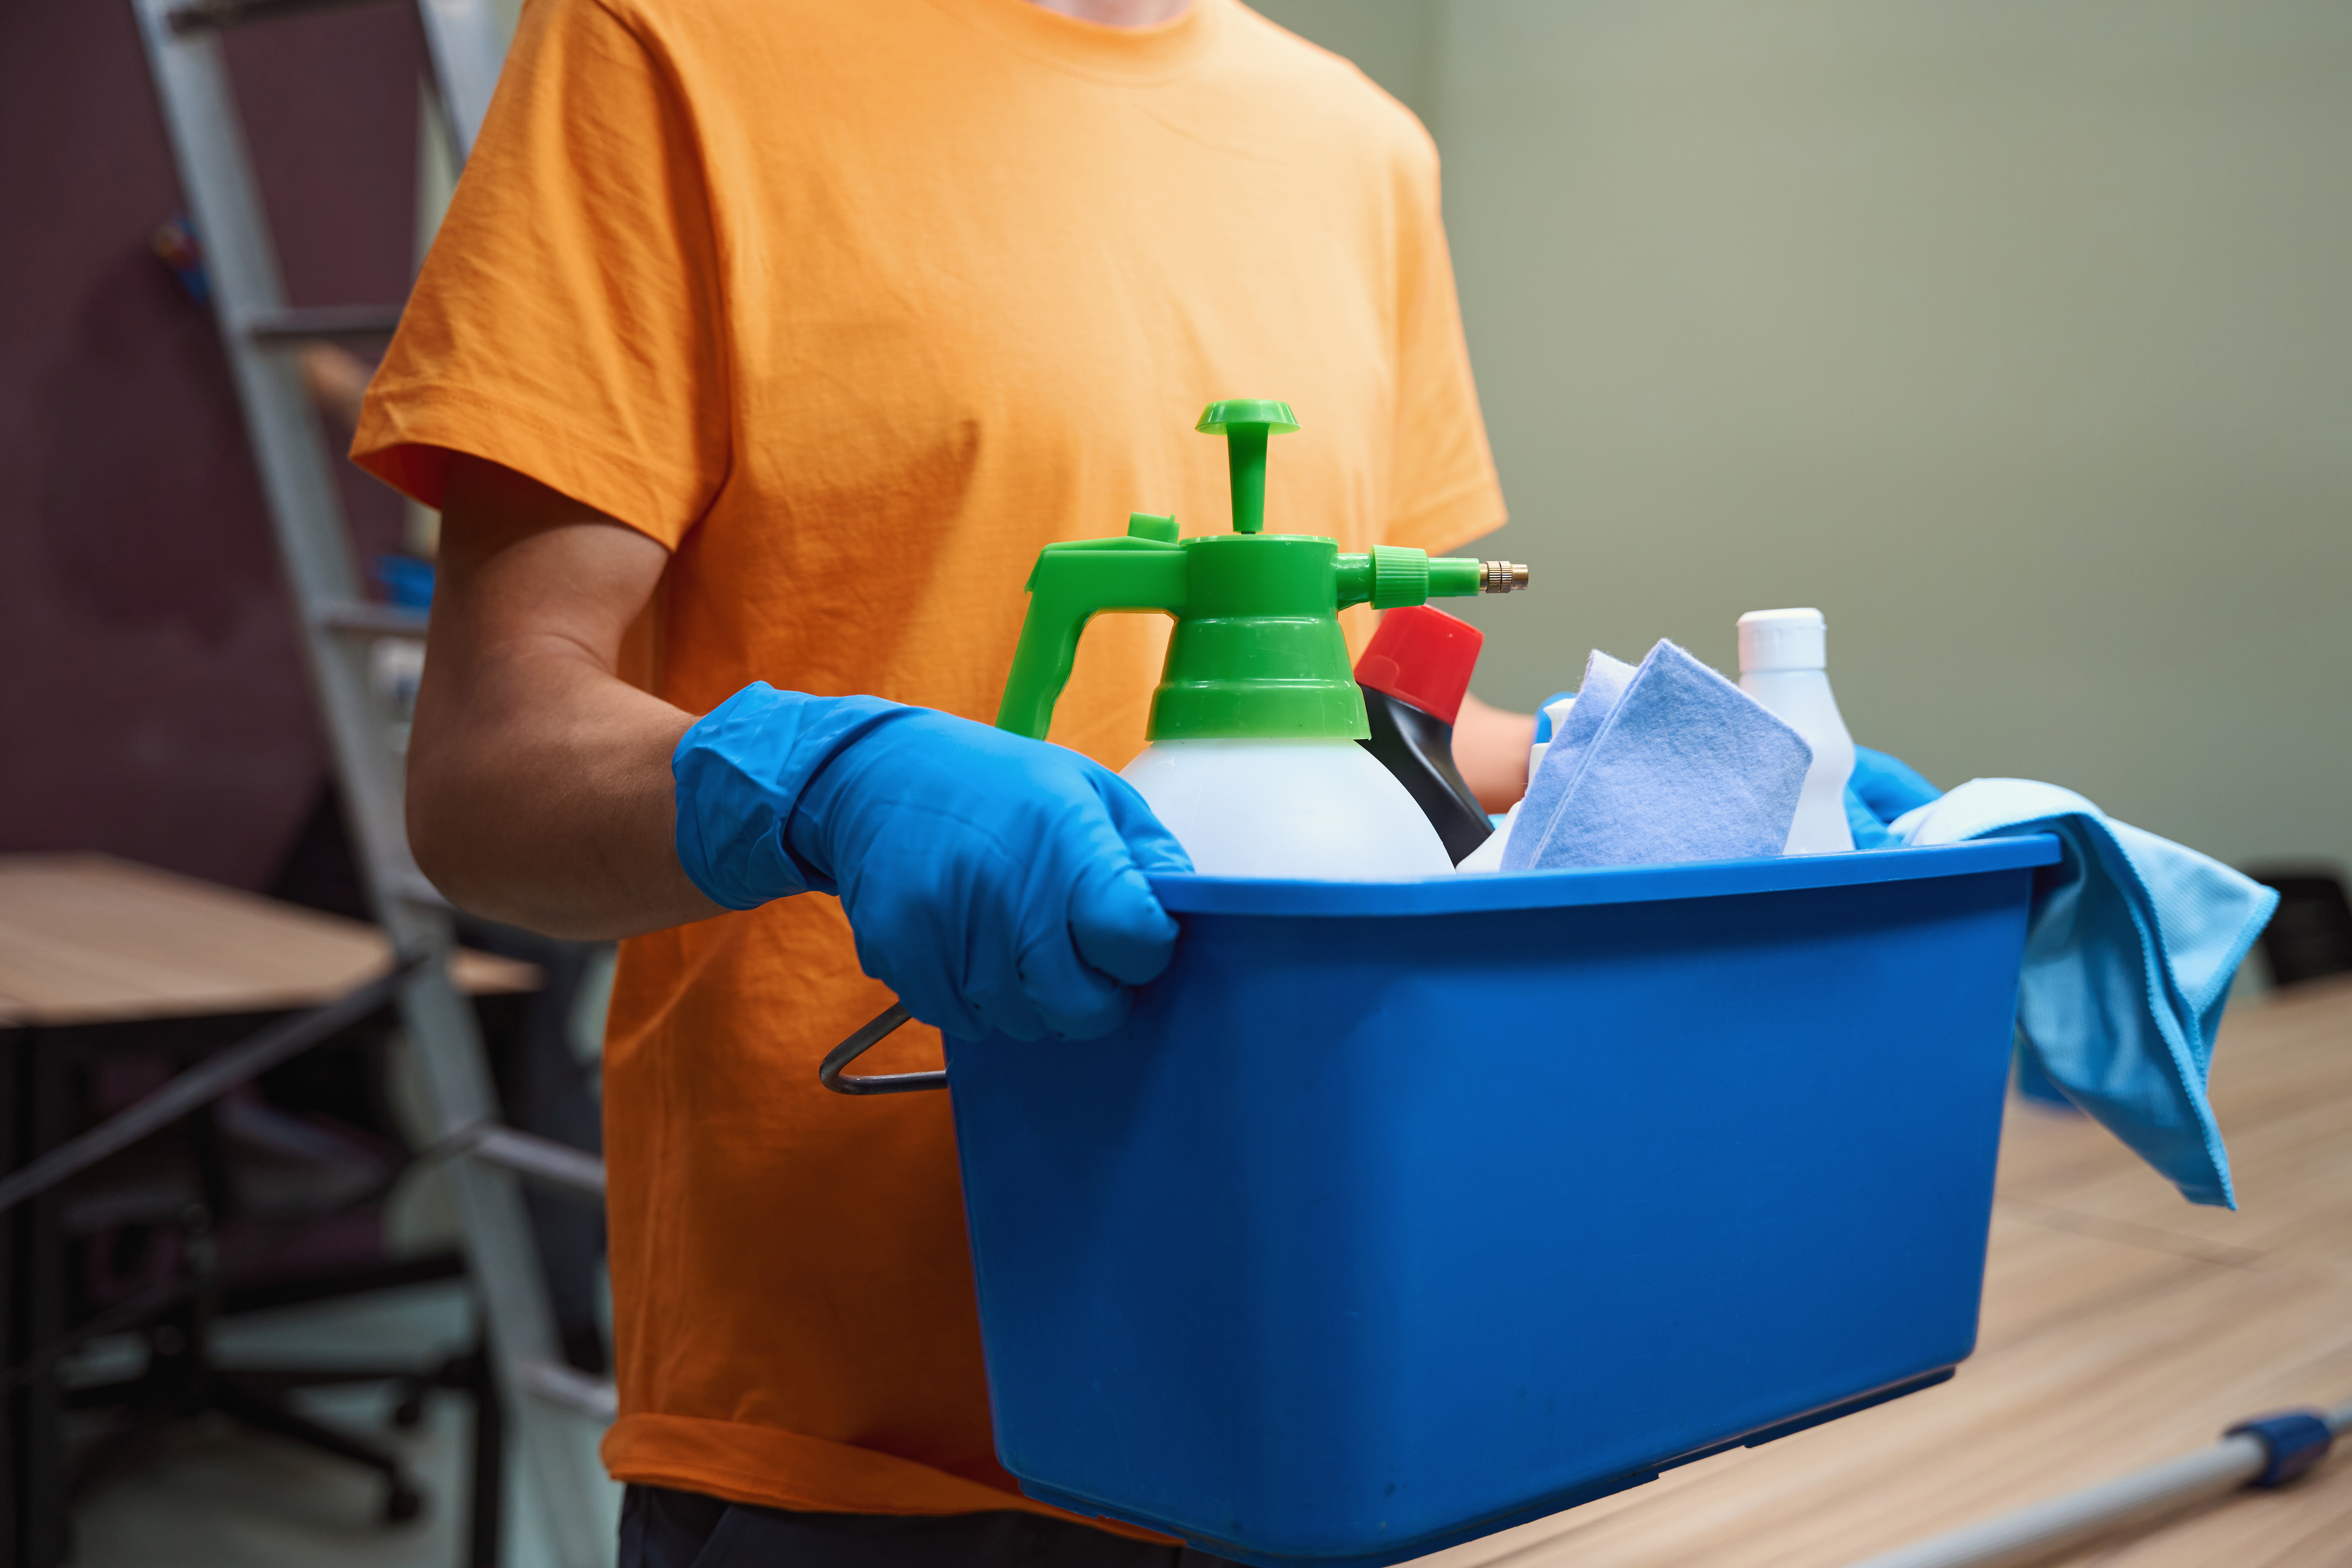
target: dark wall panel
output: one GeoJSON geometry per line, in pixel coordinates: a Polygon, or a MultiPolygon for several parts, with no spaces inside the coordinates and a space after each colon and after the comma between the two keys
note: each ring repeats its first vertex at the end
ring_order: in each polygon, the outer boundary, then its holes
{"type": "MultiPolygon", "coordinates": [[[[13,219],[0,247],[0,849],[99,848],[234,884],[265,884],[323,775],[323,752],[231,385],[211,320],[150,253],[150,231],[184,206],[126,0],[18,0],[0,11],[0,209],[13,219]]],[[[383,301],[404,293],[413,251],[419,40],[408,9],[395,5],[319,16],[230,36],[230,57],[293,299],[299,303],[383,301]]],[[[401,515],[395,499],[351,470],[345,487],[363,554],[394,547],[401,515]]]]}

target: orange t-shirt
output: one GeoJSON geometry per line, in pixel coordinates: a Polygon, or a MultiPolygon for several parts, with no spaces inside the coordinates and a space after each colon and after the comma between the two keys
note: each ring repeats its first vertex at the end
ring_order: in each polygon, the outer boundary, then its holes
{"type": "MultiPolygon", "coordinates": [[[[991,721],[1024,611],[1024,578],[1045,542],[1120,532],[1130,510],[1175,513],[1188,533],[1228,526],[1224,443],[1190,429],[1213,397],[1286,398],[1304,426],[1272,446],[1267,528],[1445,551],[1499,525],[1504,514],[1474,395],[1440,221],[1435,150],[1412,116],[1345,64],[1228,0],[1201,0],[1172,24],[1127,31],[1075,21],[1019,0],[530,0],[487,123],[370,397],[354,451],[365,468],[431,504],[453,449],[515,468],[669,546],[646,678],[665,699],[699,713],[754,679],[812,693],[872,693],[991,721]]],[[[777,1506],[907,1514],[1029,1507],[994,1457],[946,1097],[837,1098],[814,1081],[821,1055],[891,999],[859,970],[837,901],[810,894],[624,943],[604,1073],[620,1413],[603,1449],[614,1476],[777,1506]]],[[[1053,734],[1115,768],[1138,751],[1168,627],[1160,616],[1108,616],[1090,628],[1053,734]]],[[[937,1036],[909,1027],[868,1060],[879,1071],[936,1063],[937,1036]]]]}

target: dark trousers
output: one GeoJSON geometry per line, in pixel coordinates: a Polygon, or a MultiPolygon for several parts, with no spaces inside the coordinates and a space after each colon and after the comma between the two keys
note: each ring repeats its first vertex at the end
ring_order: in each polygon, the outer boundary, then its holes
{"type": "Polygon", "coordinates": [[[1226,1560],[1182,1547],[1139,1542],[1071,1521],[1013,1510],[941,1516],[901,1516],[802,1512],[733,1503],[682,1490],[633,1484],[625,1489],[621,1522],[618,1568],[1239,1568],[1226,1560]]]}

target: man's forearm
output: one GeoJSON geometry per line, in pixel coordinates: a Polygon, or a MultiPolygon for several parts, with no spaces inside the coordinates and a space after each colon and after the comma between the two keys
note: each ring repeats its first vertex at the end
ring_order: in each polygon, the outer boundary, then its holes
{"type": "MultiPolygon", "coordinates": [[[[660,582],[668,556],[660,543],[527,478],[480,459],[452,455],[446,490],[441,567],[409,755],[409,837],[422,870],[460,908],[556,935],[596,940],[661,929],[723,912],[688,877],[677,857],[673,755],[693,716],[621,680],[615,672],[621,640],[660,582]]],[[[1466,781],[1490,811],[1504,811],[1522,795],[1534,720],[1466,698],[1454,725],[1454,757],[1466,781]]]]}
{"type": "Polygon", "coordinates": [[[1533,739],[1535,716],[1496,709],[1465,694],[1454,728],[1453,751],[1456,766],[1487,811],[1499,814],[1515,805],[1526,790],[1528,750],[1533,739]]]}
{"type": "Polygon", "coordinates": [[[668,555],[658,543],[513,472],[478,459],[453,457],[446,488],[440,570],[410,749],[407,812],[410,840],[422,869],[461,909],[558,936],[600,940],[665,928],[721,912],[691,882],[677,859],[671,756],[693,716],[622,680],[614,671],[621,640],[659,582],[668,555]]]}
{"type": "Polygon", "coordinates": [[[460,696],[446,690],[436,704],[421,694],[408,802],[409,837],[422,869],[459,908],[553,935],[586,940],[615,938],[706,918],[720,910],[695,888],[677,861],[670,756],[693,717],[558,651],[516,657],[492,679],[460,696]]]}

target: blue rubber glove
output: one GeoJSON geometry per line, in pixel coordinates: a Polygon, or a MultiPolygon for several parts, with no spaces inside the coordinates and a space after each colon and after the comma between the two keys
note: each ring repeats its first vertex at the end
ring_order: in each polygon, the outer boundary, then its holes
{"type": "Polygon", "coordinates": [[[695,885],[716,902],[737,910],[806,890],[839,893],[865,973],[892,986],[913,1016],[958,1037],[1094,1038],[1117,1027],[1129,1009],[1133,987],[1159,975],[1171,958],[1177,928],[1151,893],[1144,872],[1191,870],[1189,858],[1129,784],[1078,753],[944,713],[866,697],[824,698],[778,691],[762,681],[746,687],[688,731],[674,753],[679,860],[695,885]]]}
{"type": "Polygon", "coordinates": [[[1844,795],[1845,810],[1857,849],[1885,848],[1895,844],[1887,826],[1905,813],[1940,798],[1942,794],[1924,775],[1894,755],[1856,745],[1855,764],[1844,795]]]}

